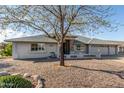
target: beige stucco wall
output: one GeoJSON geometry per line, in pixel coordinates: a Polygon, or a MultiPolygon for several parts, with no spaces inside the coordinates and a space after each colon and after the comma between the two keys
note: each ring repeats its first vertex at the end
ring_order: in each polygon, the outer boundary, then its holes
{"type": "Polygon", "coordinates": [[[58,54],[57,51],[58,53],[57,48],[57,44],[45,44],[45,51],[31,51],[31,43],[13,43],[13,57],[14,59],[18,59],[33,58],[41,58],[48,57],[50,54],[50,52],[55,52],[55,54],[58,54]]]}
{"type": "MultiPolygon", "coordinates": [[[[14,59],[18,59],[33,58],[42,58],[50,56],[50,52],[54,52],[57,56],[58,58],[59,56],[59,48],[57,44],[52,44],[44,43],[45,45],[45,51],[31,51],[31,43],[21,43],[17,42],[19,43],[13,43],[13,57],[14,59]]],[[[90,45],[89,46],[89,54],[98,56],[99,58],[99,55],[108,55],[108,47],[106,46],[102,47],[95,45],[94,46],[90,45]]],[[[111,51],[109,52],[111,56],[112,55],[115,54],[115,46],[110,46],[109,50],[111,51]]],[[[81,51],[75,51],[75,47],[74,50],[73,49],[75,55],[80,55],[82,58],[85,53],[81,51]]]]}

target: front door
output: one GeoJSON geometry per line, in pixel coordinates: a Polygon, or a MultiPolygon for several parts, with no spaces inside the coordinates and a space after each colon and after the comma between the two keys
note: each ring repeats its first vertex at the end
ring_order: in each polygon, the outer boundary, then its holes
{"type": "Polygon", "coordinates": [[[65,54],[70,54],[70,40],[66,40],[63,46],[64,55],[65,54]]]}

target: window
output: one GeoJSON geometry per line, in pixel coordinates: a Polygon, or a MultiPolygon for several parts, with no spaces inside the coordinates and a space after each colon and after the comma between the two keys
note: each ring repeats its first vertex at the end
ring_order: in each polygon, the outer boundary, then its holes
{"type": "Polygon", "coordinates": [[[31,51],[44,51],[45,49],[43,44],[39,43],[35,44],[31,44],[31,51]]]}
{"type": "Polygon", "coordinates": [[[76,51],[78,51],[85,52],[86,50],[86,46],[82,44],[77,44],[76,47],[76,51]]]}
{"type": "Polygon", "coordinates": [[[81,50],[81,46],[79,45],[77,45],[77,50],[81,50]]]}

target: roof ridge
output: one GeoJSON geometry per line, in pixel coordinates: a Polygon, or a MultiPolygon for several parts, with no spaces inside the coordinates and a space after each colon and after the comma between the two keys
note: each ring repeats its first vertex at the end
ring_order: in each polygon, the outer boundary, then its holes
{"type": "Polygon", "coordinates": [[[89,39],[88,44],[90,44],[90,42],[95,38],[89,38],[90,40],[89,39]]]}

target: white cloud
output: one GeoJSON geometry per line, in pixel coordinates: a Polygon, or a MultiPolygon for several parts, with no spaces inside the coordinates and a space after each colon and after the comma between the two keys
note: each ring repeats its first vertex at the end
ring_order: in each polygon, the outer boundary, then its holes
{"type": "Polygon", "coordinates": [[[0,42],[2,42],[6,39],[15,38],[29,36],[35,35],[44,34],[41,32],[36,32],[32,33],[29,31],[28,33],[28,31],[25,33],[21,31],[15,31],[8,29],[6,30],[0,30],[0,42]]]}
{"type": "Polygon", "coordinates": [[[15,31],[11,30],[7,29],[9,30],[0,30],[0,42],[4,41],[6,39],[15,38],[25,36],[23,32],[15,31]]]}

